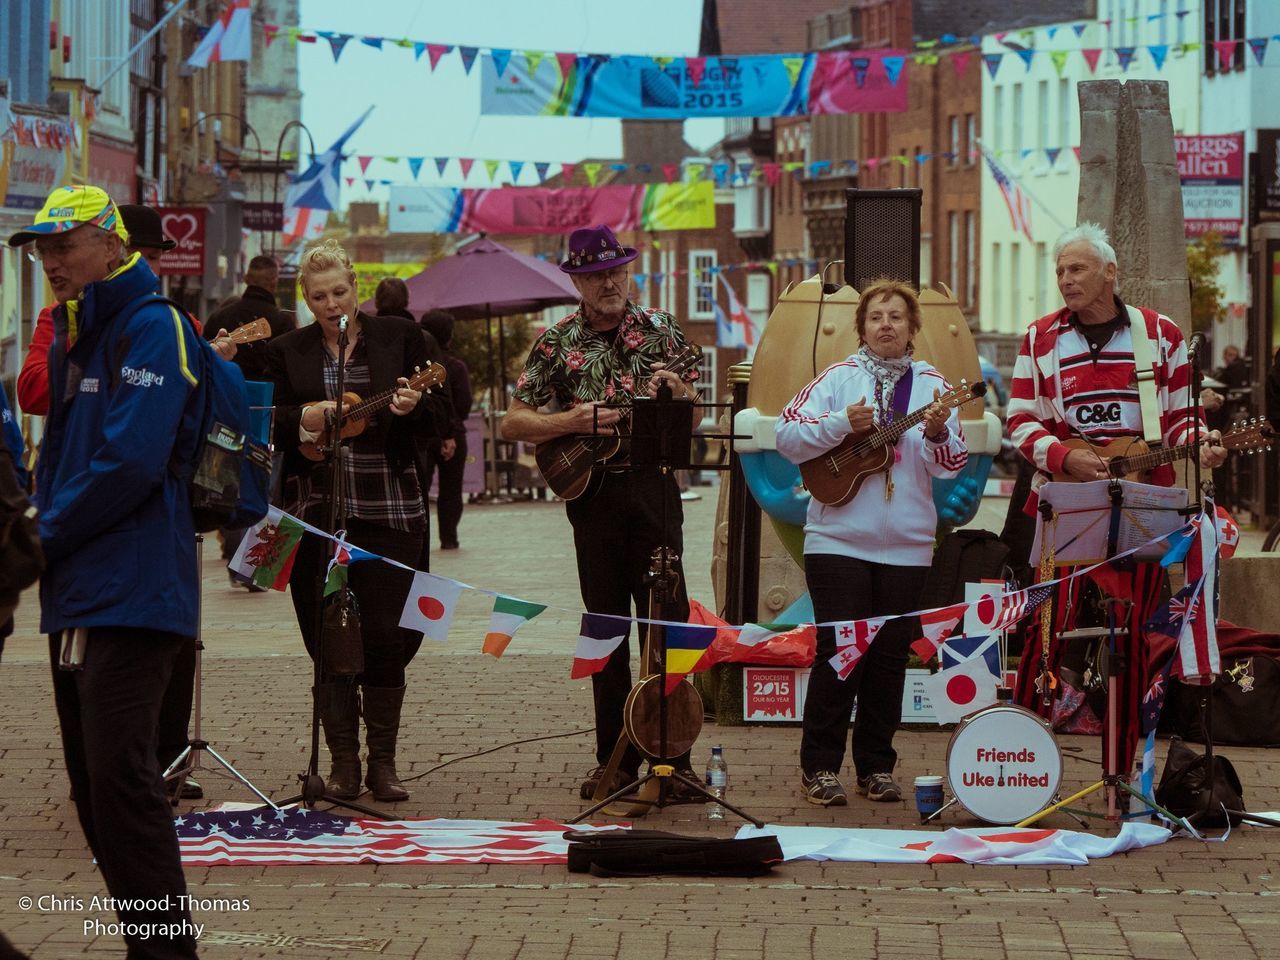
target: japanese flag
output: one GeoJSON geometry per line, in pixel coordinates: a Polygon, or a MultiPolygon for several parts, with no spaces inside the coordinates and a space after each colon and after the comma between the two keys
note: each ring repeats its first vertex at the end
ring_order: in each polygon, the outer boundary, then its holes
{"type": "Polygon", "coordinates": [[[985,636],[995,632],[1001,610],[1005,584],[1001,582],[971,582],[965,584],[965,601],[968,605],[963,618],[963,635],[968,637],[985,636]]]}
{"type": "Polygon", "coordinates": [[[932,675],[924,681],[926,694],[934,708],[937,723],[956,723],[967,715],[996,702],[996,678],[991,674],[984,657],[977,656],[932,675]]]}
{"type": "Polygon", "coordinates": [[[438,642],[447,641],[448,631],[463,585],[450,579],[419,571],[415,575],[399,621],[400,627],[422,632],[427,639],[438,642]]]}

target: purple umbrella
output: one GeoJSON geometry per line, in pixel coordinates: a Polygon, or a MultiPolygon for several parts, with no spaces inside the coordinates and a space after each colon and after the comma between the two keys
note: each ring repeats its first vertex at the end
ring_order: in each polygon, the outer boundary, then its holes
{"type": "MultiPolygon", "coordinates": [[[[579,303],[579,295],[569,278],[554,265],[512,249],[482,236],[458,248],[454,255],[446,257],[405,281],[409,296],[409,309],[419,315],[431,309],[447,309],[459,320],[485,318],[489,361],[490,415],[490,461],[494,494],[498,488],[496,446],[496,410],[498,398],[506,395],[504,332],[501,317],[508,315],[535,312],[551,306],[579,303]],[[495,368],[490,319],[498,317],[498,363],[495,368]]],[[[376,314],[375,302],[371,299],[360,306],[365,313],[376,314]]]]}

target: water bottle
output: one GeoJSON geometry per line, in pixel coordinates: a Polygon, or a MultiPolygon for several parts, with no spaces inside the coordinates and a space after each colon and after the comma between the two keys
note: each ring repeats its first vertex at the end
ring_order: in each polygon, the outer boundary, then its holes
{"type": "MultiPolygon", "coordinates": [[[[708,792],[718,799],[723,798],[727,792],[728,780],[728,769],[720,746],[714,746],[706,768],[706,785],[708,792]]],[[[707,808],[707,819],[715,821],[723,820],[725,816],[724,807],[719,803],[710,803],[707,808]]]]}

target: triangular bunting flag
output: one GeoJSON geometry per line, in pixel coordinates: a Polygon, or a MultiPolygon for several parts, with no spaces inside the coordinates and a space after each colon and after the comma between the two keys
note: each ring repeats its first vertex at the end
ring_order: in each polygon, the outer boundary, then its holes
{"type": "Polygon", "coordinates": [[[1053,148],[1046,148],[1045,151],[1050,167],[1053,167],[1056,163],[1057,158],[1061,151],[1061,147],[1055,147],[1053,148]]]}
{"type": "Polygon", "coordinates": [[[337,34],[330,33],[326,34],[322,34],[329,42],[335,63],[338,62],[340,55],[346,44],[352,37],[347,34],[337,34]]]}
{"type": "Polygon", "coordinates": [[[491,54],[497,75],[500,77],[505,73],[513,51],[507,49],[491,48],[491,54]]]}
{"type": "Polygon", "coordinates": [[[456,581],[417,570],[399,620],[399,627],[422,633],[425,638],[437,642],[447,641],[448,631],[458,599],[464,587],[456,581]]]}
{"type": "Polygon", "coordinates": [[[882,58],[881,62],[891,85],[896,87],[900,75],[905,65],[905,58],[901,56],[888,56],[882,58]]]}
{"type": "Polygon", "coordinates": [[[700,85],[706,70],[706,57],[685,57],[685,67],[689,77],[692,86],[696,87],[700,85]]]}
{"type": "Polygon", "coordinates": [[[561,174],[563,181],[567,184],[572,178],[577,166],[574,162],[567,164],[561,164],[561,174]]]}
{"type": "Polygon", "coordinates": [[[365,179],[364,182],[368,191],[371,193],[377,181],[370,179],[365,179]]]}
{"type": "Polygon", "coordinates": [[[459,158],[458,162],[461,170],[464,181],[467,178],[474,162],[474,158],[459,158]]]}
{"type": "Polygon", "coordinates": [[[562,79],[562,83],[568,79],[572,68],[576,65],[577,59],[577,54],[570,52],[557,52],[554,56],[559,67],[562,79]]]}
{"type": "Polygon", "coordinates": [[[508,164],[511,174],[513,184],[518,180],[521,172],[526,161],[510,160],[509,159],[508,164]]]}
{"type": "Polygon", "coordinates": [[[991,79],[995,78],[1003,58],[1003,54],[995,53],[983,54],[983,60],[988,69],[991,79]]]}
{"type": "Polygon", "coordinates": [[[748,161],[744,161],[737,164],[737,173],[744,183],[749,182],[754,170],[754,163],[748,161]]]}
{"type": "Polygon", "coordinates": [[[772,187],[776,186],[781,174],[781,167],[779,163],[775,162],[766,162],[761,165],[768,185],[772,187]]]}
{"type": "Polygon", "coordinates": [[[1131,46],[1125,47],[1116,47],[1115,50],[1122,72],[1126,72],[1135,55],[1136,48],[1131,46]]]}
{"type": "Polygon", "coordinates": [[[343,178],[349,188],[353,186],[355,181],[355,176],[347,176],[343,178]]]}
{"type": "Polygon", "coordinates": [[[966,50],[951,54],[951,62],[957,79],[963,79],[967,66],[970,61],[972,54],[971,50],[966,50]]]}
{"type": "Polygon", "coordinates": [[[603,165],[598,162],[588,162],[582,164],[583,169],[588,181],[589,185],[593,187],[596,185],[598,177],[603,165]]]}
{"type": "Polygon", "coordinates": [[[373,157],[365,155],[366,156],[356,156],[361,170],[361,175],[366,174],[369,165],[373,157]]]}
{"type": "Polygon", "coordinates": [[[1096,73],[1097,65],[1102,52],[1100,48],[1088,48],[1080,50],[1084,58],[1091,74],[1096,73]]]}
{"type": "Polygon", "coordinates": [[[660,71],[664,71],[667,66],[673,62],[675,58],[670,56],[652,56],[652,60],[660,71]]]}
{"type": "Polygon", "coordinates": [[[540,184],[545,181],[550,165],[548,162],[535,162],[534,165],[538,180],[540,184]]]}
{"type": "Polygon", "coordinates": [[[272,43],[277,37],[280,28],[278,25],[270,24],[264,24],[263,28],[264,40],[264,48],[269,48],[272,43]]]}
{"type": "Polygon", "coordinates": [[[1161,70],[1167,58],[1169,48],[1169,44],[1158,44],[1156,45],[1148,45],[1147,50],[1151,56],[1157,72],[1161,70]]]}
{"type": "Polygon", "coordinates": [[[436,69],[442,57],[448,53],[453,49],[451,45],[446,45],[427,43],[430,66],[433,72],[436,69]]]}
{"type": "Polygon", "coordinates": [[[528,76],[533,77],[536,73],[538,68],[544,55],[542,51],[537,51],[527,50],[522,52],[526,61],[528,76]]]}
{"type": "Polygon", "coordinates": [[[478,53],[478,48],[469,46],[459,46],[458,48],[466,74],[469,75],[471,69],[478,53]]]}
{"type": "Polygon", "coordinates": [[[487,172],[489,180],[492,183],[501,162],[502,161],[491,159],[485,159],[483,162],[487,172]]]}
{"type": "Polygon", "coordinates": [[[1050,26],[1046,28],[1046,34],[1048,39],[1052,40],[1055,36],[1058,31],[1058,26],[1050,26]]]}
{"type": "Polygon", "coordinates": [[[712,165],[712,172],[713,178],[717,186],[724,187],[730,166],[728,162],[717,162],[712,165]]]}
{"type": "Polygon", "coordinates": [[[627,639],[631,619],[600,614],[587,613],[582,616],[580,630],[570,675],[571,679],[583,679],[603,670],[612,654],[627,639]]]}
{"type": "Polygon", "coordinates": [[[666,183],[670,184],[674,182],[680,170],[680,165],[672,163],[662,164],[662,171],[666,183]]]}
{"type": "Polygon", "coordinates": [[[371,47],[380,51],[382,50],[383,38],[379,37],[361,37],[361,43],[371,47]]]}
{"type": "Polygon", "coordinates": [[[495,599],[494,607],[482,647],[482,652],[497,657],[501,657],[517,630],[546,609],[546,605],[533,603],[499,594],[495,599]]]}
{"type": "Polygon", "coordinates": [[[1080,38],[1088,25],[1087,23],[1076,23],[1072,28],[1077,38],[1080,38]]]}
{"type": "Polygon", "coordinates": [[[801,74],[806,59],[802,57],[782,57],[782,63],[787,72],[791,87],[794,88],[801,74]]]}
{"type": "Polygon", "coordinates": [[[450,159],[446,157],[436,157],[434,160],[439,176],[443,177],[447,165],[450,159]]]}
{"type": "Polygon", "coordinates": [[[406,158],[412,177],[417,180],[426,157],[408,157],[406,158]]]}
{"type": "Polygon", "coordinates": [[[1036,51],[1033,49],[1023,49],[1016,51],[1018,55],[1023,61],[1027,72],[1031,69],[1032,61],[1036,51]]]}
{"type": "Polygon", "coordinates": [[[1050,58],[1055,68],[1057,75],[1061,78],[1064,68],[1069,56],[1069,51],[1061,50],[1050,51],[1050,58]]]}
{"type": "Polygon", "coordinates": [[[427,49],[427,44],[423,42],[414,42],[413,45],[415,61],[420,60],[422,53],[427,49]]]}
{"type": "Polygon", "coordinates": [[[1251,50],[1255,57],[1257,65],[1262,66],[1269,41],[1267,37],[1260,37],[1258,38],[1251,38],[1247,41],[1251,50]]]}

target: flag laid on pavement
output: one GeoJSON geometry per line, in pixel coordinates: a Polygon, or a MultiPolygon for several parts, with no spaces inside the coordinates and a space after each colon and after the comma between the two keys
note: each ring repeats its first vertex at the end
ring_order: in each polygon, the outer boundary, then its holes
{"type": "Polygon", "coordinates": [[[580,630],[570,675],[570,679],[582,679],[602,670],[615,649],[627,639],[631,622],[629,618],[587,613],[582,616],[580,630]]]}
{"type": "Polygon", "coordinates": [[[969,659],[932,675],[924,679],[925,691],[935,711],[935,718],[939,724],[957,722],[967,715],[996,701],[996,678],[992,675],[984,657],[976,655],[969,659]]]}
{"type": "Polygon", "coordinates": [[[250,0],[229,0],[221,15],[209,28],[186,63],[190,67],[197,69],[206,68],[210,62],[247,61],[251,59],[251,13],[250,0]]]}
{"type": "Polygon", "coordinates": [[[267,516],[245,532],[237,551],[228,565],[229,570],[263,588],[283,591],[288,583],[297,549],[305,530],[301,524],[275,507],[270,507],[267,516]]]}
{"type": "Polygon", "coordinates": [[[964,616],[969,604],[958,604],[921,613],[919,617],[922,636],[911,644],[911,648],[923,662],[927,663],[934,658],[948,638],[953,635],[960,621],[964,616]]]}
{"type": "Polygon", "coordinates": [[[458,599],[464,587],[461,583],[425,572],[415,571],[414,578],[399,621],[401,627],[422,632],[427,639],[437,642],[445,642],[458,599]]]}
{"type": "Polygon", "coordinates": [[[870,619],[838,623],[834,625],[837,653],[828,661],[841,680],[845,680],[855,668],[858,661],[870,646],[888,618],[881,617],[870,619]]]}
{"type": "Polygon", "coordinates": [[[712,662],[708,654],[717,633],[715,626],[681,625],[668,625],[664,630],[666,677],[666,693],[670,694],[684,677],[691,673],[707,669],[712,662]]]}
{"type": "Polygon", "coordinates": [[[410,863],[429,864],[482,864],[486,863],[555,864],[567,862],[568,841],[562,835],[569,830],[626,828],[569,826],[547,819],[528,823],[495,821],[433,819],[388,821],[342,817],[292,806],[276,811],[266,806],[245,810],[219,810],[185,814],[174,821],[184,866],[277,866],[303,864],[410,863]]]}
{"type": "Polygon", "coordinates": [[[497,657],[501,657],[517,630],[546,609],[546,605],[534,603],[499,594],[495,599],[494,607],[482,647],[482,652],[497,657]]]}

